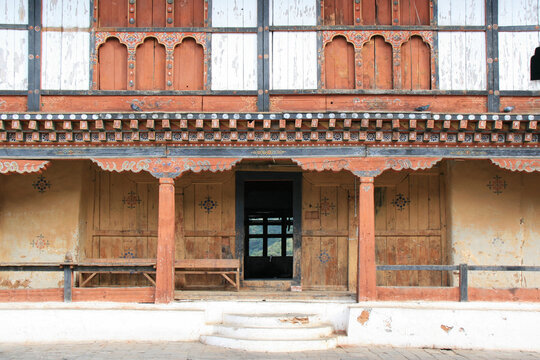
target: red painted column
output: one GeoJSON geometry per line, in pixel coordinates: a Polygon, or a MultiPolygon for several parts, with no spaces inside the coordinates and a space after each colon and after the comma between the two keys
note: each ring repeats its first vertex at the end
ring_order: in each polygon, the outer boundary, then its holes
{"type": "Polygon", "coordinates": [[[358,224],[359,228],[358,251],[357,296],[357,302],[376,299],[376,273],[375,250],[375,219],[374,196],[374,177],[360,177],[359,196],[359,201],[358,224]]]}
{"type": "Polygon", "coordinates": [[[174,179],[170,178],[159,178],[159,199],[158,222],[158,235],[156,276],[155,303],[168,303],[174,300],[174,264],[175,242],[175,198],[174,179]]]}

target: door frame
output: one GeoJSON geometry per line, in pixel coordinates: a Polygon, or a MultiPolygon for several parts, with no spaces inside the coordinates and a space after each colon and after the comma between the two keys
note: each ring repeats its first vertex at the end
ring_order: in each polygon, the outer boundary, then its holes
{"type": "Polygon", "coordinates": [[[241,278],[244,279],[245,232],[244,219],[245,213],[244,208],[245,204],[244,193],[245,181],[293,181],[293,270],[292,285],[300,286],[301,282],[302,239],[301,237],[302,231],[302,172],[270,172],[248,171],[236,171],[236,193],[235,226],[236,230],[235,253],[236,258],[241,260],[241,278]]]}

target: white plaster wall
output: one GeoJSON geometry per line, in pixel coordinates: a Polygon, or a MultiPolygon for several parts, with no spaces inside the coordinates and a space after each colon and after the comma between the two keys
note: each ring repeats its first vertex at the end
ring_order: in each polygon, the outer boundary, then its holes
{"type": "MultiPolygon", "coordinates": [[[[540,173],[512,172],[498,167],[487,161],[449,161],[448,196],[449,238],[451,242],[451,257],[454,264],[465,263],[479,265],[533,265],[540,266],[540,228],[538,219],[540,219],[540,173]],[[488,186],[496,181],[496,176],[505,187],[497,194],[488,186]]],[[[540,272],[475,272],[469,272],[469,286],[488,288],[540,287],[540,272]]],[[[457,274],[454,278],[454,284],[457,284],[457,274]]]]}
{"type": "Polygon", "coordinates": [[[402,347],[422,347],[468,349],[491,349],[540,351],[538,336],[540,329],[540,304],[500,303],[389,303],[367,302],[352,306],[350,310],[348,336],[343,342],[360,345],[388,345],[402,347]]]}
{"type": "MultiPolygon", "coordinates": [[[[0,262],[63,262],[68,251],[76,261],[82,227],[80,219],[82,188],[83,161],[58,161],[53,163],[41,174],[24,174],[2,175],[2,181],[0,189],[0,262]],[[36,190],[33,185],[42,176],[51,186],[42,193],[36,190]],[[42,238],[43,247],[37,245],[42,238]]],[[[0,272],[0,288],[57,288],[63,286],[63,272],[0,272]]]]}

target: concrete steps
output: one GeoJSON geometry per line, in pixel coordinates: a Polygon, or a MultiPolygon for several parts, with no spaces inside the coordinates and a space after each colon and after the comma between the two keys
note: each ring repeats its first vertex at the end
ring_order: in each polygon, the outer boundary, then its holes
{"type": "Polygon", "coordinates": [[[332,326],[322,323],[319,315],[309,314],[224,314],[222,324],[214,325],[214,334],[201,336],[201,342],[206,344],[250,351],[275,352],[284,352],[318,350],[325,350],[337,347],[337,338],[334,334],[332,326]]]}

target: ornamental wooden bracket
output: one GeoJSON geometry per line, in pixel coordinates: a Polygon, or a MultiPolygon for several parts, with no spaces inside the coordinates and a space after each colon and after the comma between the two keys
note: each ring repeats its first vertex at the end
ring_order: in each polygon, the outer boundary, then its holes
{"type": "Polygon", "coordinates": [[[293,158],[292,160],[300,166],[303,170],[320,171],[318,172],[327,170],[334,171],[348,170],[358,177],[375,177],[379,175],[384,171],[390,169],[398,171],[405,169],[419,170],[431,168],[443,158],[423,157],[412,157],[408,158],[402,157],[372,157],[350,158],[329,158],[293,158]]]}
{"type": "Polygon", "coordinates": [[[495,158],[491,159],[492,163],[504,169],[515,171],[522,171],[529,172],[540,171],[540,159],[530,159],[508,158],[495,158]]]}
{"type": "Polygon", "coordinates": [[[50,165],[50,161],[38,160],[24,160],[4,159],[0,159],[0,174],[18,173],[19,174],[40,172],[46,169],[50,165]]]}
{"type": "Polygon", "coordinates": [[[191,171],[197,173],[203,171],[209,171],[213,172],[231,170],[233,166],[241,160],[240,158],[113,158],[109,159],[91,159],[102,169],[108,171],[122,172],[129,171],[137,173],[143,171],[149,172],[153,176],[157,178],[175,178],[187,171],[191,171]]]}

